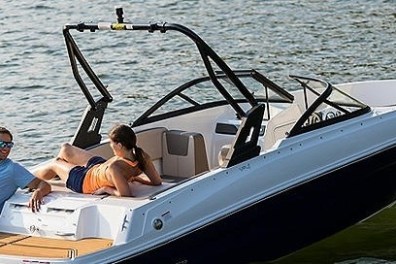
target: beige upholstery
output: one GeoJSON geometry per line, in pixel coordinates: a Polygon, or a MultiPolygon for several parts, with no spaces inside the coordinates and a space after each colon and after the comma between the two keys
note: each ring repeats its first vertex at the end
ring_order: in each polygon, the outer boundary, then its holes
{"type": "MultiPolygon", "coordinates": [[[[137,145],[150,155],[152,161],[157,170],[161,175],[181,177],[190,177],[205,171],[209,170],[209,168],[204,139],[202,135],[198,133],[175,130],[168,130],[163,127],[154,128],[136,132],[137,138],[137,145]]],[[[99,146],[92,150],[98,155],[100,155],[106,158],[110,158],[113,154],[109,144],[107,143],[99,146]]]]}
{"type": "MultiPolygon", "coordinates": [[[[149,129],[140,131],[136,133],[137,139],[137,145],[150,155],[152,160],[162,159],[162,135],[167,129],[163,127],[157,127],[149,129]]],[[[114,154],[108,142],[106,142],[94,147],[94,148],[89,150],[96,155],[103,157],[107,159],[111,158],[114,154]]]]}
{"type": "Polygon", "coordinates": [[[137,145],[142,148],[145,152],[149,154],[154,165],[159,173],[163,175],[162,169],[162,165],[163,161],[162,159],[163,133],[168,130],[163,127],[159,127],[150,129],[140,131],[136,133],[137,137],[137,145]]]}
{"type": "Polygon", "coordinates": [[[108,142],[106,143],[101,143],[100,145],[96,146],[93,148],[87,148],[95,155],[100,156],[106,159],[108,159],[114,156],[113,150],[111,148],[109,143],[108,142]]]}
{"type": "Polygon", "coordinates": [[[168,176],[185,177],[190,177],[205,171],[209,170],[205,144],[203,136],[198,133],[175,130],[170,130],[163,133],[163,174],[168,176]]]}
{"type": "Polygon", "coordinates": [[[271,148],[275,143],[278,140],[285,137],[287,132],[291,131],[290,130],[301,115],[301,110],[297,104],[292,104],[287,108],[283,111],[278,114],[271,119],[269,121],[266,127],[266,130],[264,138],[264,150],[271,148]]]}
{"type": "Polygon", "coordinates": [[[218,154],[218,160],[219,166],[223,166],[226,160],[227,155],[232,146],[231,144],[227,144],[227,145],[222,146],[218,154]]]}
{"type": "Polygon", "coordinates": [[[163,133],[168,130],[167,129],[163,127],[158,127],[156,128],[140,131],[136,133],[137,137],[137,145],[143,149],[143,150],[149,154],[152,160],[160,159],[162,156],[162,143],[163,133]]]}

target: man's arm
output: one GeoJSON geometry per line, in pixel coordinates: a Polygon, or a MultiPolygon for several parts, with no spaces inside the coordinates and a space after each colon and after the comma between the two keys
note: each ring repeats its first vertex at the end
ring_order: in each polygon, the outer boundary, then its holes
{"type": "Polygon", "coordinates": [[[40,178],[35,178],[26,186],[30,189],[34,190],[31,197],[29,201],[29,208],[31,208],[33,212],[39,211],[40,207],[43,202],[43,197],[47,195],[47,194],[51,192],[51,186],[45,181],[38,179],[40,178]]]}

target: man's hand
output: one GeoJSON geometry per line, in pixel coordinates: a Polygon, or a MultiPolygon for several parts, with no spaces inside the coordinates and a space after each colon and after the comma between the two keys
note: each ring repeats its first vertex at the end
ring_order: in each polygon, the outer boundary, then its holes
{"type": "Polygon", "coordinates": [[[33,192],[31,197],[29,201],[29,208],[31,208],[33,212],[38,212],[40,210],[41,206],[43,203],[43,195],[41,191],[41,190],[38,189],[33,192]]]}
{"type": "Polygon", "coordinates": [[[43,203],[43,197],[47,195],[47,194],[51,192],[51,187],[48,183],[37,178],[35,178],[28,184],[28,188],[34,190],[29,201],[29,208],[31,208],[33,212],[37,212],[40,210],[41,206],[43,203]]]}

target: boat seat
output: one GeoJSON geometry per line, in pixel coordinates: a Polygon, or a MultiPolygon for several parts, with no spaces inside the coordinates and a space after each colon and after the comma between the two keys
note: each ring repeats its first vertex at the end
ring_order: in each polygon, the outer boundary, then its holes
{"type": "MultiPolygon", "coordinates": [[[[162,171],[162,147],[163,133],[168,129],[164,127],[156,127],[139,131],[136,132],[137,142],[137,146],[141,147],[150,157],[153,163],[157,170],[161,175],[162,171]]],[[[95,146],[89,150],[96,155],[103,157],[108,159],[114,156],[113,151],[110,146],[109,141],[95,146]]]]}
{"type": "Polygon", "coordinates": [[[227,155],[230,150],[232,146],[231,144],[225,144],[227,145],[223,145],[220,150],[218,154],[218,162],[219,166],[224,166],[225,164],[227,155]]]}
{"type": "Polygon", "coordinates": [[[136,132],[137,140],[137,146],[141,147],[150,157],[155,167],[160,174],[163,174],[162,170],[163,164],[163,153],[162,149],[163,143],[162,144],[163,138],[163,133],[168,129],[164,127],[157,127],[153,128],[136,132]]]}
{"type": "Polygon", "coordinates": [[[266,130],[264,137],[264,144],[263,149],[266,150],[270,149],[276,142],[278,140],[285,137],[292,127],[302,114],[300,107],[296,104],[292,104],[287,108],[279,113],[271,119],[269,120],[267,125],[266,130]]]}
{"type": "Polygon", "coordinates": [[[170,130],[163,133],[163,145],[162,149],[163,153],[163,175],[175,177],[180,177],[187,178],[209,170],[209,168],[205,144],[203,136],[199,133],[176,130],[170,130]]]}
{"type": "Polygon", "coordinates": [[[260,104],[251,108],[241,120],[241,124],[232,145],[226,145],[222,147],[218,156],[218,162],[221,167],[228,167],[233,166],[239,163],[255,157],[259,155],[261,148],[258,144],[258,139],[262,128],[262,124],[263,116],[265,108],[264,104],[260,104]]]}

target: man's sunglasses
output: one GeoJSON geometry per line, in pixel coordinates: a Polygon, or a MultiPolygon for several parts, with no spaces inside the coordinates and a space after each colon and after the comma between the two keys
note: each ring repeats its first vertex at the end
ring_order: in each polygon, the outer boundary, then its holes
{"type": "Polygon", "coordinates": [[[13,142],[0,141],[0,148],[11,148],[15,145],[14,144],[13,142]]]}

